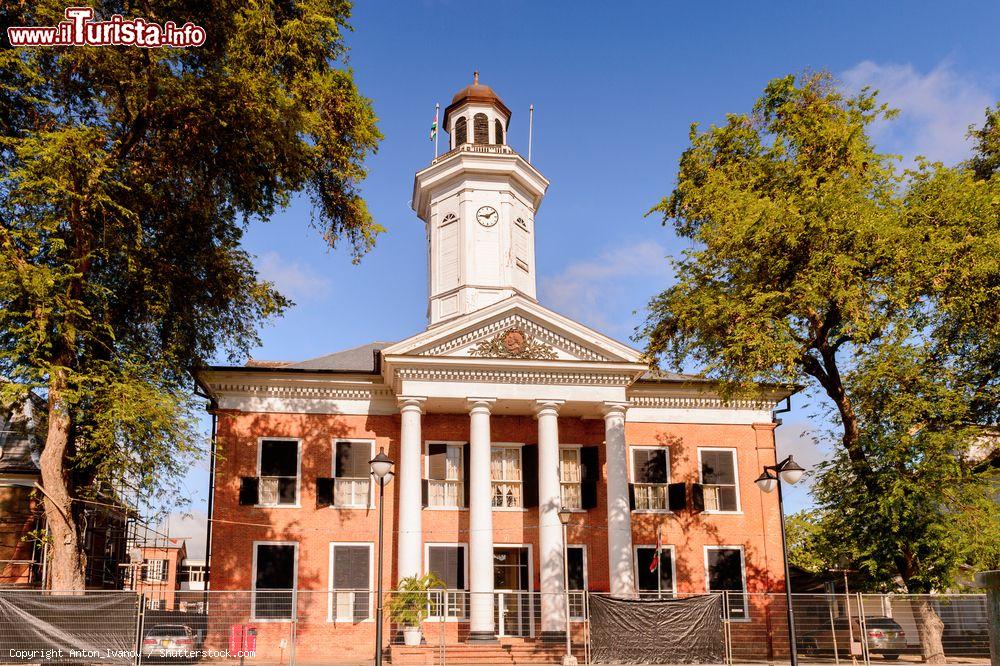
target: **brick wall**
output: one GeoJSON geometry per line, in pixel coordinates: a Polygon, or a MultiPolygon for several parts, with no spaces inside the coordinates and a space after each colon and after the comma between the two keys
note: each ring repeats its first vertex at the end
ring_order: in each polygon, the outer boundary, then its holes
{"type": "MultiPolygon", "coordinates": [[[[331,476],[332,442],[338,438],[374,439],[394,460],[399,460],[399,416],[253,414],[229,412],[220,414],[211,579],[211,589],[250,590],[254,541],[294,541],[298,543],[298,585],[301,590],[327,590],[330,541],[377,543],[377,514],[374,509],[316,509],[315,478],[331,476]],[[260,437],[296,437],[302,439],[300,508],[257,508],[238,505],[240,477],[256,475],[257,442],[260,437]]],[[[779,518],[776,494],[762,494],[753,483],[763,464],[774,463],[773,426],[627,423],[626,436],[629,445],[667,445],[670,450],[671,481],[698,482],[698,447],[731,447],[737,449],[741,513],[724,515],[681,511],[675,514],[632,514],[634,545],[654,545],[657,525],[661,525],[664,545],[674,545],[678,593],[705,592],[704,545],[739,545],[744,547],[749,592],[783,590],[779,518]]],[[[604,484],[598,484],[598,508],[574,516],[569,529],[569,542],[587,547],[588,579],[591,590],[608,590],[606,494],[604,484]]],[[[538,589],[537,510],[494,512],[494,543],[532,545],[535,585],[538,589]]],[[[468,542],[468,510],[426,510],[422,513],[424,542],[468,542]]],[[[423,418],[423,440],[468,441],[469,417],[458,414],[426,414],[423,418]]],[[[537,443],[537,422],[524,416],[495,416],[491,418],[492,439],[496,442],[537,443]]],[[[561,442],[601,446],[604,437],[603,420],[559,418],[561,442]]],[[[395,508],[398,483],[387,486],[384,585],[390,589],[395,576],[395,508]]],[[[602,446],[600,464],[605,463],[602,446]]]]}

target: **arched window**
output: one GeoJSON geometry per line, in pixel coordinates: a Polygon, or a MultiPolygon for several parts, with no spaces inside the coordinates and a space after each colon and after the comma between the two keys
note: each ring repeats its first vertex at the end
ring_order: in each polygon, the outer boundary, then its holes
{"type": "Polygon", "coordinates": [[[495,122],[495,144],[501,145],[504,143],[503,124],[501,120],[497,119],[495,122]]]}
{"type": "Polygon", "coordinates": [[[455,148],[467,142],[467,121],[464,116],[458,118],[455,123],[455,148]]]}
{"type": "Polygon", "coordinates": [[[489,144],[488,129],[488,119],[485,113],[477,113],[474,117],[474,144],[489,144]]]}

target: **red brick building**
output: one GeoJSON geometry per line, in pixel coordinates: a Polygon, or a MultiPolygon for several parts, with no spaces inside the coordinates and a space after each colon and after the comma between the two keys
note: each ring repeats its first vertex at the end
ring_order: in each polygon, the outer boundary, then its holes
{"type": "Polygon", "coordinates": [[[147,607],[151,610],[175,610],[177,606],[177,593],[180,588],[181,565],[187,558],[186,545],[183,540],[167,538],[154,545],[142,545],[137,547],[141,555],[141,562],[133,568],[131,584],[127,587],[143,595],[147,607]]]}
{"type": "Polygon", "coordinates": [[[267,621],[288,620],[296,613],[292,590],[329,592],[328,620],[342,650],[369,657],[378,522],[368,461],[381,449],[395,461],[395,477],[387,487],[384,586],[390,590],[400,578],[433,571],[456,593],[445,612],[469,623],[468,641],[564,632],[567,620],[561,599],[567,567],[570,588],[632,595],[731,591],[731,617],[749,613],[745,592],[784,590],[777,497],[760,493],[754,482],[764,465],[776,463],[773,411],[792,390],[764,386],[754,398],[724,402],[713,384],[695,377],[651,372],[638,351],[543,307],[535,298],[534,219],[549,181],[504,142],[511,114],[491,89],[477,82],[457,93],[442,122],[451,137],[450,149],[415,176],[413,207],[427,229],[429,257],[429,328],[395,344],[379,342],[297,363],[252,363],[244,367],[215,367],[199,373],[198,382],[213,400],[218,418],[210,561],[212,590],[253,590],[253,616],[267,621]],[[664,547],[659,576],[649,570],[659,530],[664,547]],[[572,509],[565,557],[559,508],[572,509]],[[516,593],[541,592],[526,609],[516,593]],[[367,637],[350,648],[351,631],[367,637]],[[494,604],[515,603],[498,615],[494,604]]]}

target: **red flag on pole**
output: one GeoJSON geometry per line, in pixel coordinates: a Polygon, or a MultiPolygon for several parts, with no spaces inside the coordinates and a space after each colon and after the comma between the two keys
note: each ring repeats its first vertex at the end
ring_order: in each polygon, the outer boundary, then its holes
{"type": "Polygon", "coordinates": [[[662,543],[660,529],[658,526],[656,548],[648,570],[652,573],[657,571],[659,567],[662,548],[662,543]]]}

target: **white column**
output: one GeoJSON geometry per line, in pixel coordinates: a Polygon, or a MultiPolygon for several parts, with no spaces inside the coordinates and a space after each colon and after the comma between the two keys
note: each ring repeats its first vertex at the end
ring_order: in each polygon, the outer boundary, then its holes
{"type": "Polygon", "coordinates": [[[397,469],[399,489],[398,519],[397,572],[398,579],[422,574],[422,502],[421,481],[422,477],[421,454],[422,447],[421,420],[425,398],[419,397],[399,397],[398,402],[401,414],[400,458],[397,469]]]}
{"type": "Polygon", "coordinates": [[[469,540],[470,590],[470,641],[475,642],[495,641],[495,634],[493,602],[494,565],[491,488],[491,442],[490,419],[492,399],[469,398],[468,402],[470,409],[470,442],[469,479],[470,485],[469,540]]]}
{"type": "Polygon", "coordinates": [[[627,458],[625,438],[625,414],[628,403],[604,403],[607,487],[608,545],[610,590],[613,596],[630,597],[635,594],[631,530],[631,515],[628,491],[627,458]]]}
{"type": "Polygon", "coordinates": [[[538,421],[538,506],[541,612],[542,634],[561,634],[566,629],[565,601],[562,597],[564,590],[564,559],[562,527],[558,514],[561,507],[561,497],[559,467],[558,411],[563,401],[548,401],[538,400],[536,404],[536,417],[538,421]]]}

